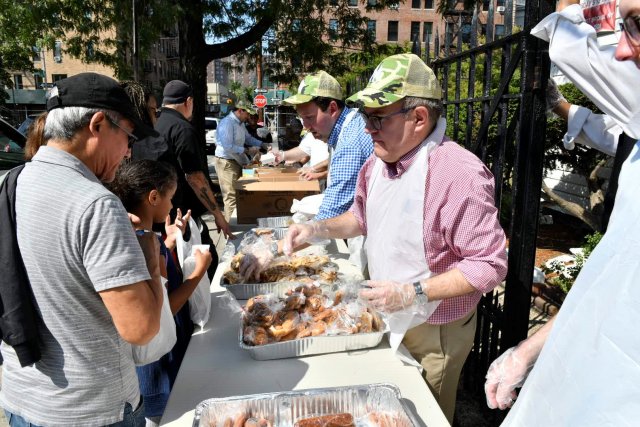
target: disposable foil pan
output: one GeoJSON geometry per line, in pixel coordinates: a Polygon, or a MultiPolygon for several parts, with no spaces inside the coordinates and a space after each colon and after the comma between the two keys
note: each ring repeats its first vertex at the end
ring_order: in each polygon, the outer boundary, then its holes
{"type": "Polygon", "coordinates": [[[252,358],[256,360],[267,360],[307,356],[312,355],[356,350],[375,347],[380,343],[386,330],[382,327],[380,332],[362,333],[342,335],[331,335],[314,336],[282,342],[278,342],[255,346],[249,346],[244,343],[243,338],[243,328],[241,324],[239,336],[239,344],[242,349],[247,350],[252,358]]]}
{"type": "MultiPolygon", "coordinates": [[[[300,285],[300,282],[278,282],[256,283],[227,284],[223,283],[223,277],[221,277],[220,285],[228,290],[239,300],[246,300],[257,295],[262,295],[270,293],[274,293],[282,296],[286,290],[288,290],[300,285]]],[[[330,263],[331,266],[335,265],[336,269],[338,267],[335,263],[330,263]]],[[[338,272],[338,279],[335,281],[340,281],[340,275],[338,272]]]]}
{"type": "Polygon", "coordinates": [[[384,414],[388,416],[386,425],[397,427],[414,427],[423,425],[401,399],[400,393],[397,387],[391,384],[372,384],[353,386],[270,393],[204,400],[196,408],[193,426],[208,426],[222,427],[229,419],[244,414],[249,417],[268,419],[273,427],[293,427],[297,421],[312,417],[342,413],[350,413],[358,423],[364,424],[366,419],[373,414],[384,414]]]}
{"type": "Polygon", "coordinates": [[[257,221],[259,227],[282,228],[287,228],[292,222],[292,216],[281,216],[279,217],[272,217],[258,218],[257,221]]]}

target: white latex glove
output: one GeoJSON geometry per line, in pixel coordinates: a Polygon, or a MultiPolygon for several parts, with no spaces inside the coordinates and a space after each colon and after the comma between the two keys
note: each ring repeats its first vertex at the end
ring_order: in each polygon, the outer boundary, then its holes
{"type": "Polygon", "coordinates": [[[549,77],[546,92],[546,112],[553,111],[562,101],[566,102],[566,100],[560,91],[557,85],[553,79],[549,77]]]}
{"type": "Polygon", "coordinates": [[[537,358],[537,354],[533,355],[529,350],[526,344],[527,339],[518,345],[507,350],[491,364],[486,376],[485,391],[488,407],[492,409],[498,408],[502,410],[506,409],[512,406],[517,396],[515,389],[523,385],[537,358]]]}
{"type": "Polygon", "coordinates": [[[359,296],[376,309],[380,311],[389,313],[404,309],[412,306],[416,298],[415,290],[413,284],[403,284],[392,281],[367,281],[367,285],[372,289],[363,289],[359,291],[359,296]]]}
{"type": "Polygon", "coordinates": [[[289,256],[293,253],[294,249],[306,243],[311,244],[319,244],[329,238],[328,230],[322,221],[311,221],[305,224],[294,224],[290,225],[284,240],[283,251],[286,256],[289,256]]]}

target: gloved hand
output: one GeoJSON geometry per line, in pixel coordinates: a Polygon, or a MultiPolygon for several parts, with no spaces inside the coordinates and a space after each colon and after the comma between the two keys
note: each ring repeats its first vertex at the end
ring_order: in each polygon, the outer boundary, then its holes
{"type": "Polygon", "coordinates": [[[566,100],[560,91],[557,85],[553,79],[549,78],[548,80],[546,94],[546,111],[548,112],[552,111],[562,102],[566,102],[566,100]]]}
{"type": "Polygon", "coordinates": [[[527,345],[527,340],[523,340],[518,346],[510,348],[494,361],[490,366],[486,376],[485,391],[488,407],[492,409],[498,408],[502,410],[506,409],[512,406],[517,396],[516,388],[522,387],[537,358],[537,354],[532,354],[527,345]]]}
{"type": "Polygon", "coordinates": [[[292,224],[289,228],[284,240],[283,251],[285,255],[290,256],[295,248],[306,243],[311,244],[320,244],[329,238],[329,232],[323,221],[310,221],[305,224],[292,224]]]}
{"type": "Polygon", "coordinates": [[[240,265],[239,272],[245,283],[248,283],[252,279],[259,282],[260,274],[271,262],[275,258],[277,251],[277,244],[275,251],[272,247],[273,242],[268,244],[261,240],[259,240],[254,244],[246,247],[242,250],[244,254],[240,265]]]}
{"type": "Polygon", "coordinates": [[[366,283],[372,289],[363,289],[359,291],[359,296],[370,304],[371,306],[380,311],[389,313],[410,307],[414,302],[416,298],[415,290],[413,284],[403,284],[392,281],[370,281],[366,283]]]}

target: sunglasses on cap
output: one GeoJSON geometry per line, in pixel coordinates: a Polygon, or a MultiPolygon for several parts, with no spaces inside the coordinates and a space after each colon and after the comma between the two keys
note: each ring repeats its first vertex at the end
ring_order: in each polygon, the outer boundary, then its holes
{"type": "Polygon", "coordinates": [[[623,20],[620,24],[621,31],[624,31],[631,45],[635,47],[640,47],[640,15],[629,15],[623,19],[623,20]]]}
{"type": "Polygon", "coordinates": [[[134,143],[138,141],[138,137],[137,137],[130,132],[125,129],[113,120],[110,117],[106,116],[108,121],[121,130],[128,136],[128,148],[131,149],[134,143]]]}

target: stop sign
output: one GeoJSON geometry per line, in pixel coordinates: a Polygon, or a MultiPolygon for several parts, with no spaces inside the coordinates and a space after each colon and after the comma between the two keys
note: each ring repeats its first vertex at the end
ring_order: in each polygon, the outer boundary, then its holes
{"type": "Polygon", "coordinates": [[[255,96],[253,101],[255,106],[258,108],[264,108],[267,104],[267,99],[264,95],[260,94],[259,94],[255,96]]]}

